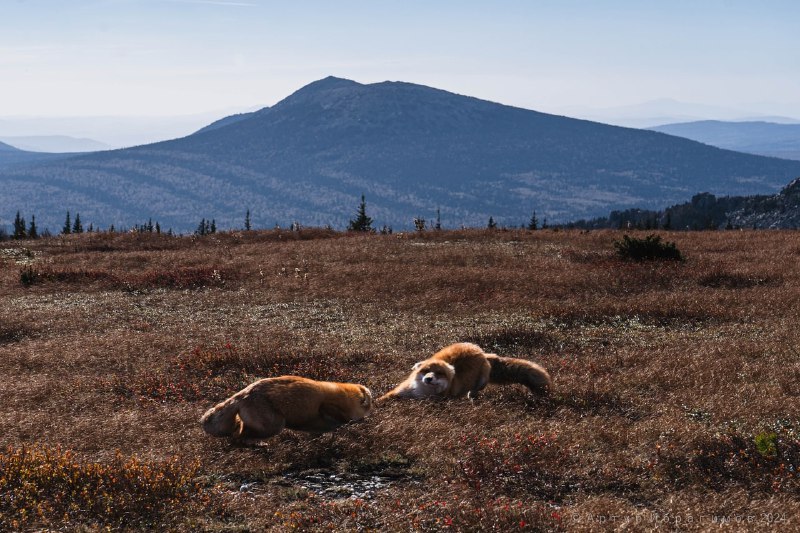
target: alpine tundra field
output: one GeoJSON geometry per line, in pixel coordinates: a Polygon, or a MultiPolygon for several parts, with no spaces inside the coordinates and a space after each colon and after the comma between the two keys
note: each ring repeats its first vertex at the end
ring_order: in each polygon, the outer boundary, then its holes
{"type": "Polygon", "coordinates": [[[430,231],[385,235],[303,229],[215,233],[201,237],[129,233],[88,233],[0,243],[0,529],[16,531],[476,531],[717,531],[790,530],[800,528],[800,238],[798,231],[656,232],[666,242],[674,242],[684,260],[630,260],[617,252],[624,238],[644,240],[649,232],[545,230],[430,231]],[[205,411],[258,379],[285,375],[365,385],[377,399],[406,378],[415,364],[454,342],[470,342],[500,356],[527,359],[547,369],[554,385],[547,396],[537,396],[521,385],[489,385],[477,399],[399,400],[376,405],[367,417],[322,434],[285,430],[265,440],[246,442],[207,435],[198,421],[205,411]]]}

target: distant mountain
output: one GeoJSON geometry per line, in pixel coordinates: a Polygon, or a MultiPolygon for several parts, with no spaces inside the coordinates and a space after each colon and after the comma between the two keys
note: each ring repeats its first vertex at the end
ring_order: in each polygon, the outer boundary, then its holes
{"type": "Polygon", "coordinates": [[[229,114],[230,109],[227,113],[223,111],[201,113],[189,115],[167,116],[79,116],[57,117],[0,117],[0,137],[62,136],[93,139],[111,148],[129,147],[182,137],[188,135],[211,122],[229,114]]]}
{"type": "Polygon", "coordinates": [[[698,121],[694,122],[661,125],[649,129],[694,140],[722,148],[744,152],[783,158],[800,160],[800,124],[783,124],[761,121],[733,122],[715,121],[698,121]]]}
{"type": "Polygon", "coordinates": [[[684,200],[699,191],[727,194],[772,193],[800,174],[800,163],[723,150],[663,133],[623,128],[520,109],[410,83],[386,82],[365,85],[331,76],[308,85],[268,109],[238,117],[183,138],[135,148],[82,155],[65,160],[0,172],[0,187],[12,193],[1,196],[0,214],[33,211],[42,226],[59,227],[67,209],[80,212],[84,224],[128,226],[151,218],[178,231],[192,231],[201,218],[214,218],[219,228],[241,227],[248,208],[256,227],[291,224],[344,226],[355,214],[361,193],[366,194],[367,212],[378,225],[389,224],[396,229],[411,227],[413,217],[434,218],[438,207],[444,227],[484,226],[491,215],[499,224],[524,224],[534,209],[551,223],[601,215],[613,209],[656,207],[684,200]]]}
{"type": "MultiPolygon", "coordinates": [[[[54,160],[66,157],[73,154],[66,156],[56,154],[32,152],[19,149],[6,143],[0,142],[0,187],[3,183],[2,176],[3,171],[21,165],[54,160]]],[[[2,197],[0,197],[0,204],[2,204],[2,197]]],[[[0,220],[2,220],[2,215],[0,215],[0,220]]]]}
{"type": "Polygon", "coordinates": [[[0,136],[0,142],[7,143],[19,149],[28,151],[54,153],[70,153],[89,152],[106,150],[114,148],[112,146],[91,139],[83,138],[78,138],[60,135],[50,135],[46,136],[26,136],[14,137],[0,136]]]}
{"type": "MultiPolygon", "coordinates": [[[[650,128],[664,124],[680,123],[698,121],[709,119],[729,121],[755,120],[768,121],[779,123],[800,123],[797,119],[781,116],[771,116],[767,117],[760,113],[751,109],[744,109],[679,101],[668,98],[662,98],[631,105],[602,108],[594,108],[583,106],[572,106],[559,109],[563,114],[620,126],[640,128],[650,128]]],[[[753,105],[756,109],[761,106],[753,105]]]]}

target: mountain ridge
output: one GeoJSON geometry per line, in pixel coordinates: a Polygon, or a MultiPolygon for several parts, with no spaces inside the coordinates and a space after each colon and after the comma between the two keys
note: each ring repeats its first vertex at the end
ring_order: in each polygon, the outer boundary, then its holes
{"type": "Polygon", "coordinates": [[[20,165],[23,165],[71,157],[74,154],[62,154],[38,152],[29,151],[17,148],[4,142],[0,142],[0,174],[4,171],[15,168],[20,165]]]}
{"type": "Polygon", "coordinates": [[[88,138],[80,138],[62,135],[29,135],[27,136],[0,136],[0,141],[4,142],[18,149],[26,151],[46,153],[74,153],[99,151],[112,149],[113,147],[104,143],[88,138]]]}
{"type": "Polygon", "coordinates": [[[440,208],[445,226],[483,226],[491,215],[500,224],[523,224],[533,210],[555,223],[598,215],[615,208],[656,206],[685,199],[702,189],[721,194],[774,192],[800,174],[800,163],[736,153],[661,133],[613,126],[523,109],[406,82],[361,83],[331,76],[304,86],[276,104],[182,138],[120,150],[96,153],[0,173],[0,179],[26,193],[6,200],[3,210],[34,209],[38,220],[60,222],[61,210],[81,211],[81,218],[98,226],[128,226],[153,218],[180,231],[193,230],[200,218],[214,218],[220,228],[241,227],[245,210],[250,209],[254,225],[261,227],[290,224],[346,226],[362,193],[366,195],[369,214],[379,224],[410,228],[414,217],[432,219],[440,208]],[[43,186],[63,193],[69,201],[48,201],[35,191],[43,186]]]}

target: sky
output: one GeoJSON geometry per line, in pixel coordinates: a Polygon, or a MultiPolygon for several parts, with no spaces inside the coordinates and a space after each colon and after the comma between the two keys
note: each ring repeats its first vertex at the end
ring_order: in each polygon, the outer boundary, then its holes
{"type": "Polygon", "coordinates": [[[0,0],[0,116],[170,116],[217,111],[254,109],[275,103],[306,84],[331,74],[365,83],[392,80],[413,82],[516,106],[552,112],[575,107],[598,108],[624,106],[661,98],[800,117],[800,46],[797,41],[800,3],[793,0],[669,0],[526,0],[292,0],[0,0]]]}

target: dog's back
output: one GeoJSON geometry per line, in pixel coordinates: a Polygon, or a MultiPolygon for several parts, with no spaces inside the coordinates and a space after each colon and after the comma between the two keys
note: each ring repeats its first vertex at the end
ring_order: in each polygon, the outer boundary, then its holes
{"type": "Polygon", "coordinates": [[[451,365],[455,370],[455,374],[445,394],[448,397],[455,398],[462,397],[470,392],[476,393],[484,388],[489,381],[491,367],[481,348],[474,344],[468,343],[457,343],[446,347],[433,355],[430,359],[444,361],[451,365]]]}

